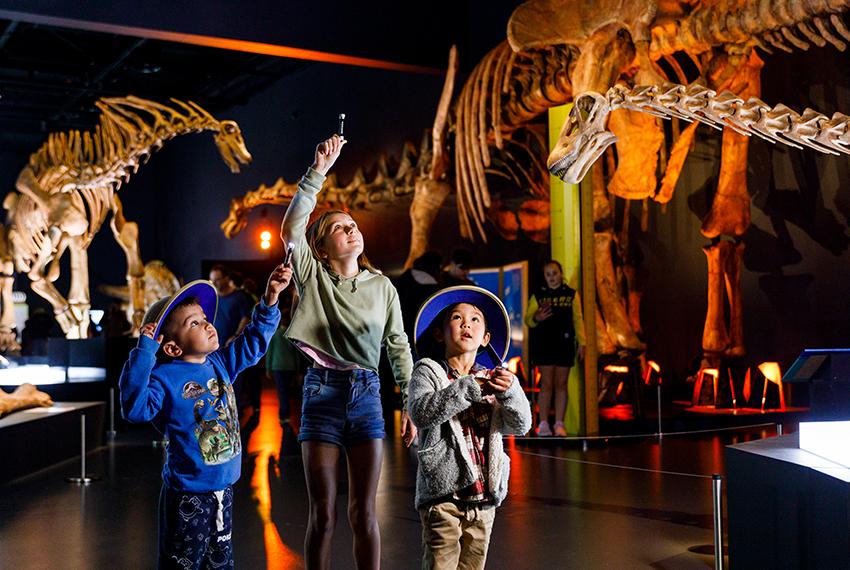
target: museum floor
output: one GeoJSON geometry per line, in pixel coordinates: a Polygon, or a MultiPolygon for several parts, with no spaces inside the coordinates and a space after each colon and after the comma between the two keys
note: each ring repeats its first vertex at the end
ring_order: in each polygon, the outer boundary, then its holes
{"type": "MultiPolygon", "coordinates": [[[[772,425],[692,435],[665,435],[662,443],[652,436],[592,442],[585,451],[579,442],[525,439],[505,441],[512,464],[510,495],[497,516],[487,566],[491,569],[639,568],[684,569],[713,568],[711,490],[711,473],[724,473],[724,445],[774,435],[772,425]]],[[[114,443],[88,454],[87,472],[103,478],[83,488],[64,482],[65,477],[79,473],[79,460],[72,460],[0,487],[0,568],[152,568],[155,561],[155,514],[163,450],[152,446],[154,432],[146,427],[120,432],[114,443]]],[[[307,504],[299,449],[292,437],[284,437],[276,419],[276,394],[268,388],[264,393],[259,425],[250,434],[242,477],[236,488],[233,534],[238,568],[300,568],[307,504]]],[[[420,526],[413,506],[415,463],[412,451],[404,449],[397,439],[387,439],[378,503],[383,543],[383,569],[410,569],[418,567],[420,526]]],[[[334,545],[334,568],[352,568],[350,552],[351,537],[341,496],[340,519],[334,545]]]]}

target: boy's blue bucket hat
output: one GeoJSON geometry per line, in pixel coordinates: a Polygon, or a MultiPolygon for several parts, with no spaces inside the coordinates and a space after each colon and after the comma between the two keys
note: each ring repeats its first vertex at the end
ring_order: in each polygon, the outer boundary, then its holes
{"type": "Polygon", "coordinates": [[[151,322],[158,322],[153,334],[155,340],[158,336],[166,318],[172,309],[188,297],[196,297],[208,321],[213,323],[217,312],[218,296],[216,288],[210,281],[201,279],[190,282],[185,285],[170,297],[165,297],[152,304],[145,314],[142,325],[143,326],[151,322]]]}
{"type": "Polygon", "coordinates": [[[441,323],[435,322],[445,309],[459,303],[465,303],[473,305],[480,309],[486,318],[490,341],[488,345],[480,349],[476,357],[477,363],[490,369],[501,366],[508,352],[510,340],[510,322],[508,314],[501,300],[489,291],[479,287],[463,285],[445,288],[435,293],[422,304],[417,315],[414,327],[414,345],[419,356],[428,356],[423,353],[432,338],[432,326],[441,323]]]}

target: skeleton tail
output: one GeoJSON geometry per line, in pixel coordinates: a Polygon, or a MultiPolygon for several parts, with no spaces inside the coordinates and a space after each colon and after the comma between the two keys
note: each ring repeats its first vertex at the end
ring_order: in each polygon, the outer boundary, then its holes
{"type": "MultiPolygon", "coordinates": [[[[473,240],[472,224],[483,241],[487,241],[483,226],[486,210],[492,204],[485,175],[492,162],[491,145],[501,151],[512,133],[551,107],[565,103],[571,99],[572,91],[567,74],[570,63],[576,54],[575,49],[564,45],[513,53],[507,42],[503,42],[486,55],[474,69],[461,91],[455,104],[455,180],[461,235],[473,240]]],[[[534,179],[525,182],[534,187],[534,179]]]]}
{"type": "Polygon", "coordinates": [[[702,4],[685,19],[669,21],[653,28],[652,35],[651,52],[654,58],[680,51],[695,53],[709,50],[713,46],[724,44],[755,45],[771,54],[774,48],[789,52],[795,48],[806,50],[813,44],[821,48],[828,42],[842,52],[846,47],[846,41],[850,41],[850,33],[841,16],[850,5],[850,0],[821,0],[814,2],[798,0],[744,0],[714,2],[709,5],[702,4]]]}
{"type": "Polygon", "coordinates": [[[630,88],[618,85],[608,91],[607,100],[611,110],[621,108],[636,110],[664,118],[677,118],[692,122],[698,121],[718,129],[727,127],[744,136],[756,135],[772,143],[780,143],[800,149],[806,147],[828,154],[850,154],[850,117],[837,112],[830,118],[809,108],[800,114],[782,104],[771,107],[756,97],[745,100],[727,90],[719,93],[698,84],[687,85],[666,84],[661,86],[641,86],[630,88]]]}
{"type": "MultiPolygon", "coordinates": [[[[430,138],[423,138],[423,147],[418,151],[412,143],[405,143],[400,160],[395,168],[391,168],[387,157],[381,156],[374,168],[374,172],[368,177],[360,168],[347,185],[341,187],[333,173],[329,176],[319,197],[318,208],[351,210],[365,209],[372,205],[388,203],[413,193],[417,172],[425,168],[425,163],[431,161],[430,152],[426,143],[430,138]]],[[[219,226],[227,238],[232,239],[247,226],[249,213],[256,207],[262,205],[284,205],[289,203],[297,191],[298,182],[288,182],[281,177],[271,186],[262,185],[240,197],[232,199],[228,216],[219,226]]]]}

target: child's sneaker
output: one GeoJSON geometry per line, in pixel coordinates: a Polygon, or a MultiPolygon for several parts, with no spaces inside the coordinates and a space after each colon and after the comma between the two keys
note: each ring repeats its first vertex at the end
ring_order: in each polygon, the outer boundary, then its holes
{"type": "Polygon", "coordinates": [[[556,422],[554,426],[554,435],[558,437],[565,437],[567,434],[564,424],[561,422],[556,422]]]}
{"type": "Polygon", "coordinates": [[[545,421],[541,421],[536,430],[537,435],[541,437],[545,437],[552,436],[552,432],[548,421],[544,420],[545,421]]]}

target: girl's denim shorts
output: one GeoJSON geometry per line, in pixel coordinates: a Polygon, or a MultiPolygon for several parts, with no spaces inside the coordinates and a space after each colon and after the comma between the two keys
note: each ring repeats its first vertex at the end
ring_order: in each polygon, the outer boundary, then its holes
{"type": "Polygon", "coordinates": [[[309,368],[304,379],[301,425],[298,441],[321,441],[345,447],[366,440],[385,438],[385,432],[380,393],[380,381],[376,372],[364,369],[345,371],[313,368],[309,368]]]}

